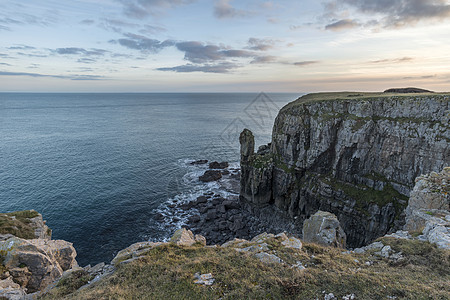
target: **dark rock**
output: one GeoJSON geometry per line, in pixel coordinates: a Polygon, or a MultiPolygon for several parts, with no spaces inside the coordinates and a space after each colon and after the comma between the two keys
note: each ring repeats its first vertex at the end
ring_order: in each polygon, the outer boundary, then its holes
{"type": "Polygon", "coordinates": [[[222,176],[221,171],[215,170],[207,170],[203,175],[199,177],[199,180],[203,182],[207,182],[216,181],[222,178],[222,176]]]}
{"type": "Polygon", "coordinates": [[[189,210],[195,206],[196,204],[196,202],[195,201],[192,201],[184,203],[178,205],[179,208],[185,210],[189,210]]]}
{"type": "Polygon", "coordinates": [[[221,175],[229,175],[230,173],[230,171],[228,170],[224,170],[220,172],[223,174],[221,175]]]}
{"type": "Polygon", "coordinates": [[[265,154],[269,153],[270,149],[270,147],[271,143],[270,143],[266,145],[260,145],[262,146],[258,147],[257,154],[265,154]]]}
{"type": "Polygon", "coordinates": [[[203,203],[207,203],[207,198],[204,196],[200,196],[198,197],[197,198],[195,203],[198,204],[196,205],[203,203]]]}
{"type": "Polygon", "coordinates": [[[238,201],[228,200],[226,200],[223,202],[223,206],[224,205],[226,209],[239,209],[240,207],[240,205],[238,201]]]}
{"type": "Polygon", "coordinates": [[[211,209],[213,210],[208,210],[206,216],[206,220],[212,220],[216,218],[217,212],[215,209],[211,209]]]}
{"type": "Polygon", "coordinates": [[[199,215],[194,215],[188,218],[188,222],[194,223],[198,223],[201,219],[199,215]]]}
{"type": "Polygon", "coordinates": [[[226,213],[227,209],[226,209],[225,205],[220,205],[219,208],[219,212],[223,214],[226,213]]]}
{"type": "Polygon", "coordinates": [[[392,88],[384,91],[384,93],[435,93],[433,92],[428,90],[417,88],[411,87],[407,87],[409,88],[392,88]]]}
{"type": "Polygon", "coordinates": [[[192,165],[197,165],[204,164],[208,163],[208,160],[197,160],[189,163],[192,165]]]}
{"type": "Polygon", "coordinates": [[[158,221],[160,221],[164,220],[164,215],[163,215],[160,213],[156,213],[154,219],[158,221]]]}
{"type": "Polygon", "coordinates": [[[221,198],[213,198],[211,202],[214,206],[216,206],[222,203],[225,199],[220,197],[221,198]]]}
{"type": "Polygon", "coordinates": [[[209,163],[209,168],[212,169],[223,169],[228,168],[229,165],[228,162],[220,162],[220,163],[216,161],[209,163]]]}
{"type": "Polygon", "coordinates": [[[176,204],[169,204],[168,207],[171,208],[175,208],[176,206],[176,204]]]}

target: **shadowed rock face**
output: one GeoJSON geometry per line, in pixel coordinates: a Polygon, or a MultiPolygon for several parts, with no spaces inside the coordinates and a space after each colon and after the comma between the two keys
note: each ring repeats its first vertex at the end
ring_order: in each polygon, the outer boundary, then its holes
{"type": "Polygon", "coordinates": [[[282,109],[275,120],[270,151],[261,155],[249,153],[248,149],[253,149],[251,135],[247,132],[241,140],[241,200],[265,212],[260,218],[273,219],[266,211],[281,211],[293,226],[289,231],[300,233],[304,220],[319,210],[332,212],[337,216],[347,236],[347,246],[356,247],[366,244],[391,230],[401,228],[404,221],[403,211],[417,176],[434,171],[438,171],[450,163],[449,95],[434,94],[411,96],[389,96],[381,94],[349,94],[339,93],[333,99],[333,94],[309,95],[289,104],[282,109]]]}

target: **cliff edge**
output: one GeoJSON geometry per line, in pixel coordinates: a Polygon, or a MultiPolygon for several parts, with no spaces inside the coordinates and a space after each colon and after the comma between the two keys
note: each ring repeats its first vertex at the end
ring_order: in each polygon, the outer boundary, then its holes
{"type": "Polygon", "coordinates": [[[338,218],[347,236],[347,246],[359,247],[387,233],[401,228],[404,223],[404,211],[416,177],[423,174],[441,170],[450,164],[450,117],[449,104],[450,94],[423,93],[405,94],[381,93],[360,93],[344,92],[311,94],[304,96],[282,108],[275,120],[270,147],[260,147],[258,153],[254,153],[254,141],[251,132],[245,130],[241,135],[241,200],[250,204],[253,209],[270,222],[277,223],[282,215],[291,226],[290,231],[300,233],[304,220],[319,210],[333,212],[338,218]]]}

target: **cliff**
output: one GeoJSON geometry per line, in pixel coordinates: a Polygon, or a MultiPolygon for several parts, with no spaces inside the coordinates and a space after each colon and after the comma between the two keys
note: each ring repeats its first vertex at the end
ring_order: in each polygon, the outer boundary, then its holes
{"type": "Polygon", "coordinates": [[[245,130],[241,135],[241,201],[250,204],[252,209],[270,222],[277,224],[285,217],[285,224],[290,224],[289,231],[300,233],[303,221],[318,210],[333,212],[338,218],[347,236],[347,245],[351,247],[361,246],[392,230],[401,228],[404,222],[404,210],[416,176],[434,171],[439,171],[450,164],[450,117],[449,104],[450,94],[434,94],[430,93],[408,94],[371,93],[322,93],[307,95],[283,107],[275,120],[270,148],[254,154],[254,141],[251,132],[245,130]]]}

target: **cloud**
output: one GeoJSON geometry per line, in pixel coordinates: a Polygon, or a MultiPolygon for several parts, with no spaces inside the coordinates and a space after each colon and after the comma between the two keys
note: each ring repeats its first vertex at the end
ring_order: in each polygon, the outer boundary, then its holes
{"type": "Polygon", "coordinates": [[[24,23],[15,19],[13,19],[6,17],[8,18],[4,18],[0,19],[0,23],[5,24],[14,24],[19,25],[24,23]]]}
{"type": "Polygon", "coordinates": [[[228,58],[239,58],[252,57],[256,56],[254,52],[249,51],[245,50],[237,50],[229,49],[223,46],[221,47],[214,45],[203,44],[202,42],[196,41],[189,41],[185,42],[180,42],[176,44],[177,49],[186,53],[184,59],[194,63],[203,63],[213,61],[222,60],[228,58]]]}
{"type": "Polygon", "coordinates": [[[177,66],[173,67],[159,68],[156,70],[163,71],[170,71],[184,73],[196,72],[213,73],[227,73],[231,70],[240,67],[236,64],[225,62],[222,63],[214,64],[207,64],[199,65],[189,64],[177,66]]]}
{"type": "Polygon", "coordinates": [[[370,63],[380,64],[381,63],[398,63],[409,62],[414,60],[414,58],[410,57],[402,57],[400,58],[388,59],[384,59],[380,60],[370,61],[370,63]]]}
{"type": "Polygon", "coordinates": [[[414,76],[404,77],[401,79],[409,80],[426,79],[430,79],[435,78],[438,76],[436,75],[425,75],[421,76],[414,76]]]}
{"type": "Polygon", "coordinates": [[[133,33],[128,33],[124,35],[126,38],[115,40],[109,41],[112,43],[119,43],[120,45],[130,49],[139,50],[145,53],[149,52],[152,53],[156,53],[167,47],[175,45],[175,42],[171,40],[160,41],[155,39],[151,39],[141,35],[131,34],[133,33]]]}
{"type": "Polygon", "coordinates": [[[56,48],[55,52],[62,55],[76,55],[95,56],[101,56],[105,55],[109,51],[101,49],[96,49],[94,48],[89,50],[82,48],[73,47],[69,47],[67,48],[56,48]]]}
{"type": "Polygon", "coordinates": [[[250,12],[242,10],[241,10],[234,8],[229,2],[232,0],[220,0],[215,2],[214,9],[214,16],[220,19],[243,17],[250,15],[250,12]]]}
{"type": "Polygon", "coordinates": [[[271,63],[276,62],[277,58],[278,57],[272,56],[260,56],[255,58],[249,63],[252,64],[260,64],[271,63]]]}
{"type": "Polygon", "coordinates": [[[101,28],[112,31],[118,33],[122,33],[122,29],[125,28],[134,28],[140,26],[137,24],[124,21],[118,19],[114,19],[104,18],[100,24],[99,25],[101,28]]]}
{"type": "Polygon", "coordinates": [[[86,20],[82,20],[80,23],[80,24],[85,25],[91,25],[95,23],[95,21],[91,19],[84,19],[86,20]]]}
{"type": "Polygon", "coordinates": [[[11,64],[0,62],[0,65],[9,66],[11,66],[11,64]]]}
{"type": "Polygon", "coordinates": [[[76,61],[80,63],[85,63],[89,64],[91,63],[95,63],[97,60],[90,58],[81,58],[76,61]]]}
{"type": "Polygon", "coordinates": [[[18,55],[30,57],[37,58],[41,58],[48,57],[48,55],[47,54],[37,53],[29,53],[17,52],[16,54],[18,55]]]}
{"type": "Polygon", "coordinates": [[[293,65],[298,66],[306,66],[319,63],[319,61],[300,61],[298,62],[294,62],[293,65]]]}
{"type": "Polygon", "coordinates": [[[325,30],[339,31],[349,29],[360,26],[360,24],[354,20],[348,19],[343,19],[330,24],[329,24],[325,26],[325,30]]]}
{"type": "Polygon", "coordinates": [[[105,79],[105,77],[104,76],[94,75],[52,75],[36,73],[18,72],[4,72],[0,71],[0,76],[23,76],[39,78],[44,77],[55,78],[60,79],[81,80],[96,80],[105,79]]]}
{"type": "Polygon", "coordinates": [[[7,49],[14,50],[31,50],[36,49],[35,47],[24,45],[15,45],[17,46],[12,46],[7,48],[7,49]]]}
{"type": "Polygon", "coordinates": [[[249,38],[248,43],[248,49],[260,51],[266,51],[273,48],[274,46],[274,41],[270,39],[265,39],[249,38]]]}
{"type": "Polygon", "coordinates": [[[139,19],[143,19],[151,15],[155,15],[162,10],[169,9],[176,6],[190,4],[196,0],[119,0],[124,6],[124,11],[125,15],[131,18],[139,19]]]}
{"type": "Polygon", "coordinates": [[[8,27],[3,25],[0,25],[0,32],[1,30],[6,31],[10,31],[12,30],[8,27]]]}
{"type": "Polygon", "coordinates": [[[144,28],[138,31],[142,34],[153,34],[161,32],[167,31],[167,29],[163,27],[159,26],[148,25],[144,25],[144,28]]]}
{"type": "Polygon", "coordinates": [[[334,13],[340,11],[345,11],[347,7],[354,8],[358,11],[371,16],[381,15],[368,23],[370,24],[368,25],[379,24],[384,27],[399,27],[413,25],[421,21],[437,21],[449,18],[450,16],[450,5],[447,0],[341,0],[328,2],[327,9],[329,13],[334,13]]]}

